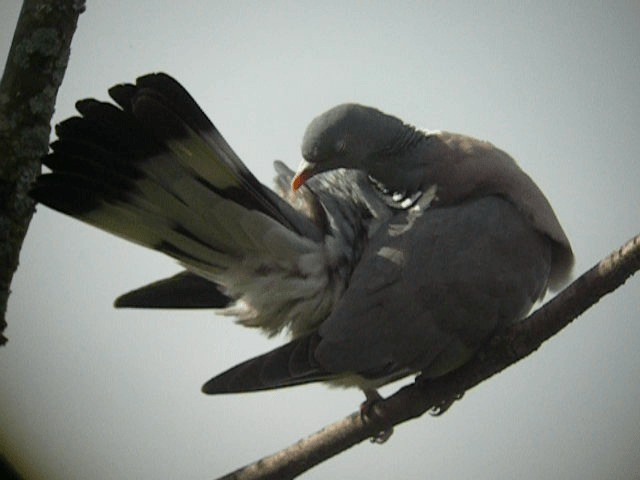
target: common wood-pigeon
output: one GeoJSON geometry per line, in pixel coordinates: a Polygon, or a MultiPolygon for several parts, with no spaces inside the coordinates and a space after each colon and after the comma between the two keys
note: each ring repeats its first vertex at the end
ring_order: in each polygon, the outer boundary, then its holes
{"type": "Polygon", "coordinates": [[[568,277],[574,260],[570,244],[545,196],[509,155],[486,142],[454,133],[422,131],[376,109],[356,104],[342,104],[313,119],[302,140],[303,161],[297,173],[276,161],[276,193],[257,181],[183,87],[168,75],[159,73],[140,77],[135,84],[117,85],[108,91],[117,105],[89,99],[76,103],[81,116],[71,118],[56,126],[58,138],[44,162],[53,172],[40,176],[32,193],[39,202],[68,215],[177,259],[185,271],[124,295],[115,302],[121,307],[217,308],[220,313],[235,316],[242,325],[262,328],[269,336],[286,329],[293,339],[279,348],[249,360],[213,378],[202,387],[205,394],[252,391],[320,381],[371,389],[398,378],[420,372],[427,378],[440,376],[464,364],[497,328],[521,319],[548,288],[558,289],[568,277]]]}

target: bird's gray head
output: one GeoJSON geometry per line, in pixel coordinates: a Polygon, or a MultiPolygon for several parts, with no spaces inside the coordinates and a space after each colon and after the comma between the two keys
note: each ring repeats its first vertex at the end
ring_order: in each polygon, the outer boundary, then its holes
{"type": "Polygon", "coordinates": [[[380,161],[411,141],[416,132],[414,128],[405,124],[399,119],[373,108],[353,103],[349,103],[336,106],[312,120],[307,128],[302,141],[302,155],[304,159],[293,182],[293,188],[297,189],[315,174],[339,168],[357,168],[369,170],[373,162],[380,161]]]}

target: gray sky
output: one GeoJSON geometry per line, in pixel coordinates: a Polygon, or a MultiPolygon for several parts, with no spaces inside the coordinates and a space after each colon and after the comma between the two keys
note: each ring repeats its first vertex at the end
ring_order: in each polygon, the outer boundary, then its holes
{"type": "MultiPolygon", "coordinates": [[[[105,100],[107,87],[153,71],[166,71],[184,83],[236,151],[263,182],[271,185],[273,159],[298,164],[301,134],[311,118],[334,105],[348,100],[372,105],[422,127],[455,131],[486,139],[511,153],[547,194],[573,245],[579,274],[640,230],[640,93],[640,5],[636,2],[434,2],[303,2],[118,1],[90,1],[74,39],[69,67],[58,98],[55,122],[72,115],[75,100],[93,95],[105,100]]],[[[0,449],[30,478],[64,479],[71,478],[213,478],[278,450],[357,409],[363,398],[358,390],[334,390],[317,384],[256,394],[208,397],[199,392],[202,382],[239,361],[281,344],[209,312],[117,311],[110,306],[118,294],[178,270],[173,261],[41,207],[34,218],[24,246],[9,305],[9,344],[0,350],[0,449]]],[[[472,390],[442,418],[424,417],[399,427],[386,445],[363,444],[310,471],[304,478],[573,479],[629,479],[640,473],[640,280],[635,277],[522,362],[472,390]]],[[[5,60],[21,2],[4,0],[0,4],[0,59],[5,60]]]]}

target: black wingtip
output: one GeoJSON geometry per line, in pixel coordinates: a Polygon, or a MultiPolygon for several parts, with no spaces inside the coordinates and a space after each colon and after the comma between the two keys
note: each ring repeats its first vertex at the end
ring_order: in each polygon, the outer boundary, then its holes
{"type": "Polygon", "coordinates": [[[116,299],[113,305],[117,308],[152,308],[187,309],[225,308],[232,300],[221,292],[218,285],[190,272],[186,271],[171,277],[157,281],[124,294],[116,299]]]}
{"type": "Polygon", "coordinates": [[[313,353],[320,339],[316,333],[297,339],[269,352],[239,364],[211,379],[202,386],[201,391],[206,394],[221,394],[251,392],[287,387],[325,380],[335,376],[321,368],[314,359],[313,353]]]}

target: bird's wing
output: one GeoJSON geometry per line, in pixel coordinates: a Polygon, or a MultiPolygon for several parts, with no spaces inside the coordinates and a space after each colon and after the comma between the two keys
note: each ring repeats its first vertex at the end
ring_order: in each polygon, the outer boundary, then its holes
{"type": "Polygon", "coordinates": [[[236,393],[258,391],[303,384],[315,381],[327,380],[333,378],[334,374],[323,369],[315,362],[313,354],[320,340],[317,334],[307,334],[269,352],[241,363],[216,376],[203,385],[202,392],[208,394],[236,393]]]}
{"type": "Polygon", "coordinates": [[[346,376],[360,386],[376,385],[410,372],[422,371],[427,376],[439,376],[462,365],[499,325],[522,318],[546,288],[550,267],[551,247],[549,239],[535,231],[511,203],[499,197],[490,196],[454,206],[407,211],[397,215],[374,235],[350,278],[349,287],[312,341],[304,337],[234,368],[209,381],[203,389],[209,393],[273,388],[319,380],[338,380],[346,376]]]}
{"type": "Polygon", "coordinates": [[[550,290],[559,290],[570,278],[574,262],[574,257],[570,243],[547,198],[533,180],[520,168],[512,157],[490,143],[462,135],[446,132],[442,132],[432,136],[430,156],[446,161],[431,171],[438,178],[430,180],[438,184],[440,200],[445,203],[454,203],[464,198],[481,195],[499,195],[511,201],[536,230],[549,238],[552,242],[552,262],[549,281],[550,290]]]}
{"type": "Polygon", "coordinates": [[[168,278],[156,281],[148,285],[139,288],[122,295],[115,300],[114,306],[118,308],[128,307],[135,308],[162,308],[185,309],[208,308],[225,308],[233,301],[221,292],[219,286],[214,283],[188,271],[184,271],[168,278]]]}
{"type": "Polygon", "coordinates": [[[182,307],[223,303],[220,293],[236,302],[225,311],[238,316],[247,325],[264,327],[269,333],[275,333],[298,318],[308,316],[310,325],[326,316],[335,296],[327,279],[328,271],[325,232],[306,215],[265,187],[253,176],[183,87],[165,73],[142,76],[136,83],[115,86],[108,92],[118,105],[89,99],[78,102],[76,106],[81,115],[64,121],[56,129],[58,140],[52,144],[52,151],[42,162],[53,171],[41,176],[32,190],[33,197],[47,206],[124,238],[162,252],[178,260],[190,272],[211,282],[212,302],[202,302],[202,294],[208,285],[187,274],[147,287],[144,295],[132,294],[119,302],[120,306],[162,306],[168,303],[180,304],[180,300],[159,297],[183,295],[182,307]]]}
{"type": "Polygon", "coordinates": [[[550,242],[537,232],[511,203],[499,197],[490,196],[447,207],[428,209],[422,213],[409,211],[393,220],[386,229],[374,237],[351,278],[349,289],[339,302],[334,313],[322,325],[319,332],[323,340],[316,352],[316,360],[328,370],[361,372],[370,376],[407,367],[438,375],[463,363],[499,325],[522,317],[545,291],[550,267],[550,242]]]}

